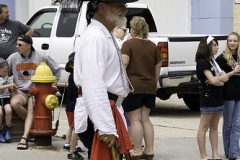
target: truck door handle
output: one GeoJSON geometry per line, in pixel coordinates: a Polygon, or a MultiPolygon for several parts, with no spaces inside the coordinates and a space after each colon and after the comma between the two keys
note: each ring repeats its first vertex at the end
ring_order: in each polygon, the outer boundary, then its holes
{"type": "Polygon", "coordinates": [[[49,48],[49,44],[42,44],[42,50],[48,50],[49,48]]]}

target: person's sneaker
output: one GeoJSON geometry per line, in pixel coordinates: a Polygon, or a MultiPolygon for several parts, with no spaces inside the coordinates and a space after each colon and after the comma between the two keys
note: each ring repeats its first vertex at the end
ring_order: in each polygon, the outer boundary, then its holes
{"type": "Polygon", "coordinates": [[[77,152],[81,154],[81,155],[85,155],[87,152],[83,150],[79,147],[78,147],[74,150],[77,152]]]}
{"type": "Polygon", "coordinates": [[[70,145],[67,146],[63,145],[63,150],[69,151],[70,149],[70,145]]]}
{"type": "Polygon", "coordinates": [[[79,160],[84,160],[84,159],[78,152],[74,152],[72,153],[68,153],[67,157],[68,159],[79,160]]]}

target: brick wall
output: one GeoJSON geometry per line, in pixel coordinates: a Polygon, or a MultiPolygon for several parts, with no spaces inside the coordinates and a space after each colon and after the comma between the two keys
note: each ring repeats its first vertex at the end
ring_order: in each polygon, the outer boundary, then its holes
{"type": "Polygon", "coordinates": [[[236,4],[235,4],[234,0],[233,1],[233,31],[235,31],[239,33],[240,33],[240,3],[236,4]]]}

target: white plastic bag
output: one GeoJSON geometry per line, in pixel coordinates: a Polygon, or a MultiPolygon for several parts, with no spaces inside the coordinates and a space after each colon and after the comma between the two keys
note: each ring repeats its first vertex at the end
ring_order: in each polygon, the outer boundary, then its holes
{"type": "Polygon", "coordinates": [[[76,135],[77,133],[81,133],[85,131],[86,131],[87,127],[87,123],[88,115],[86,106],[84,102],[83,97],[78,97],[76,101],[76,103],[74,113],[74,128],[76,135]]]}

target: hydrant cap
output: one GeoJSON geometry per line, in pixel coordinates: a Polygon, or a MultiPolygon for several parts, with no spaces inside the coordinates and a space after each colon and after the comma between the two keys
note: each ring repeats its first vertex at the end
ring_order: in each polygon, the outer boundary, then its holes
{"type": "Polygon", "coordinates": [[[53,109],[57,107],[58,106],[58,102],[59,102],[57,97],[54,95],[48,95],[45,100],[45,104],[48,109],[53,109]]]}
{"type": "Polygon", "coordinates": [[[35,75],[31,77],[31,81],[34,82],[47,83],[51,83],[55,82],[56,79],[55,75],[54,77],[50,68],[46,63],[46,62],[43,61],[37,68],[35,72],[35,75]]]}

